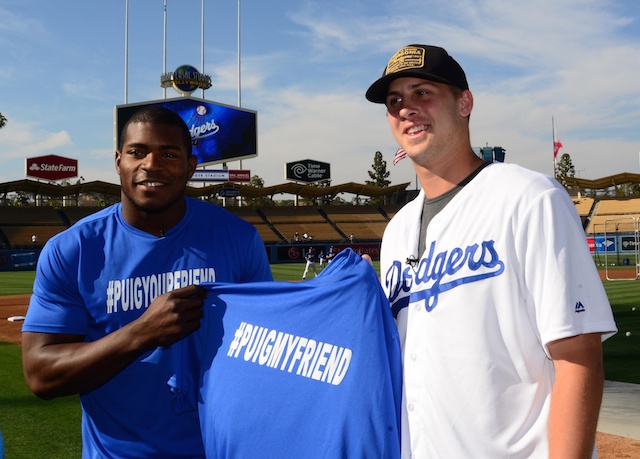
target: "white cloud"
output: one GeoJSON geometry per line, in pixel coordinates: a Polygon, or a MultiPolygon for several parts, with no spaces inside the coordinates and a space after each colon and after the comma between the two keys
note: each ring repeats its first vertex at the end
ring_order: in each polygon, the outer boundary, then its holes
{"type": "Polygon", "coordinates": [[[10,120],[0,131],[0,151],[2,160],[14,158],[23,158],[30,156],[45,154],[60,154],[60,149],[72,145],[70,137],[67,131],[63,130],[58,132],[48,132],[37,129],[31,125],[10,120]]]}

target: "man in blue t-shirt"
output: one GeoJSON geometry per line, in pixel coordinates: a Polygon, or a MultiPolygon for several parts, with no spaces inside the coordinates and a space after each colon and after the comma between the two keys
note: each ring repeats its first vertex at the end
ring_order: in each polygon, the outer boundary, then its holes
{"type": "Polygon", "coordinates": [[[185,197],[186,184],[197,166],[197,159],[192,155],[190,131],[180,117],[171,110],[148,106],[135,113],[124,126],[114,161],[121,183],[121,202],[80,221],[48,242],[39,259],[33,293],[23,328],[23,356],[25,377],[30,388],[38,396],[46,399],[79,393],[83,412],[82,424],[83,458],[184,458],[205,457],[197,412],[174,413],[166,386],[171,368],[144,362],[156,348],[169,346],[199,328],[206,291],[197,284],[214,281],[238,283],[273,280],[264,246],[254,227],[217,206],[185,197]]]}

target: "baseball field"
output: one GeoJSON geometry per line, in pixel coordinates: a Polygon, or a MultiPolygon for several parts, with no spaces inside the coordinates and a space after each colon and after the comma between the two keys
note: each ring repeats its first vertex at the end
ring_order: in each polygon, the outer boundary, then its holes
{"type": "MultiPolygon", "coordinates": [[[[31,459],[38,458],[59,459],[78,458],[81,454],[80,423],[80,412],[78,396],[66,397],[44,402],[30,393],[22,376],[20,337],[21,321],[8,321],[7,318],[25,315],[35,272],[0,273],[0,430],[4,436],[6,459],[31,459]]],[[[606,379],[640,384],[640,285],[640,281],[605,281],[604,285],[612,305],[619,333],[605,342],[604,347],[606,379]]],[[[599,432],[597,439],[599,459],[640,458],[640,441],[599,432]]],[[[278,280],[300,280],[305,266],[301,264],[272,265],[273,276],[278,280]]],[[[619,277],[630,277],[626,272],[619,272],[619,277]]]]}

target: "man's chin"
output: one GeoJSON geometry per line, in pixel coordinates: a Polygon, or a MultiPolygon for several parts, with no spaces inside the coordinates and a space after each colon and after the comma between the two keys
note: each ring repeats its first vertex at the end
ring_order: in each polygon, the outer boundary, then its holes
{"type": "Polygon", "coordinates": [[[145,213],[149,215],[156,215],[164,213],[181,200],[185,197],[182,195],[171,201],[166,203],[146,202],[137,200],[131,196],[127,196],[128,200],[137,210],[145,213]]]}

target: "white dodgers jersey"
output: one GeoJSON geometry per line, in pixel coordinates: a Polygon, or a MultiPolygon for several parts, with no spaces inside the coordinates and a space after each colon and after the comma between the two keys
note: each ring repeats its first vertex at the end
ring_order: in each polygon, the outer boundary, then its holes
{"type": "Polygon", "coordinates": [[[381,252],[381,282],[390,302],[399,330],[403,353],[402,456],[422,458],[546,458],[548,451],[547,433],[550,395],[554,379],[554,369],[546,345],[552,341],[585,333],[603,333],[603,339],[617,331],[610,307],[586,243],[586,239],[573,204],[565,190],[549,177],[512,165],[496,163],[487,167],[465,186],[427,226],[425,253],[417,253],[424,193],[399,211],[385,230],[381,252]]]}

